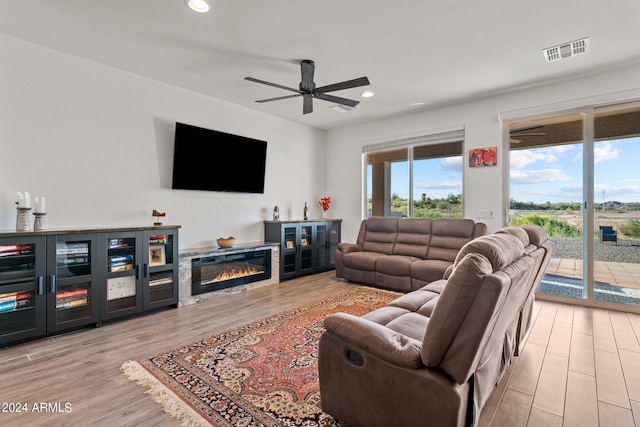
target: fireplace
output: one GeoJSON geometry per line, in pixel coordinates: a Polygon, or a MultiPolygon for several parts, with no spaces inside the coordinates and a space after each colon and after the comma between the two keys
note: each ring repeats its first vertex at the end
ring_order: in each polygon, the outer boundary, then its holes
{"type": "Polygon", "coordinates": [[[271,278],[271,250],[260,250],[228,254],[222,254],[199,258],[194,258],[191,263],[192,275],[192,295],[196,295],[264,280],[271,278]]]}

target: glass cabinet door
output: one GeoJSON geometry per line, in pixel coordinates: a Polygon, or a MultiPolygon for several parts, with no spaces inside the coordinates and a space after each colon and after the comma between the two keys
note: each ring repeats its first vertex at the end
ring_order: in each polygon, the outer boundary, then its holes
{"type": "Polygon", "coordinates": [[[45,237],[27,238],[17,237],[9,239],[0,239],[0,344],[45,334],[46,330],[46,309],[44,293],[44,279],[46,268],[45,256],[46,250],[45,237]]]}
{"type": "Polygon", "coordinates": [[[327,266],[328,256],[328,223],[318,223],[316,226],[315,256],[315,267],[319,270],[323,270],[327,266]]]}
{"type": "Polygon", "coordinates": [[[155,307],[166,306],[169,304],[177,304],[178,298],[178,282],[177,278],[178,270],[178,236],[176,231],[172,230],[159,230],[157,231],[145,231],[145,237],[148,248],[148,252],[145,256],[144,271],[143,275],[146,281],[143,286],[143,310],[155,307]]]}
{"type": "Polygon", "coordinates": [[[109,233],[101,244],[106,250],[106,274],[105,287],[101,296],[105,300],[101,306],[101,318],[107,319],[140,312],[142,308],[141,277],[142,262],[140,258],[141,250],[141,233],[131,232],[124,233],[109,233]]]}
{"type": "Polygon", "coordinates": [[[48,236],[48,251],[55,253],[55,256],[48,255],[47,314],[47,332],[52,332],[96,322],[98,317],[98,296],[96,292],[95,280],[98,248],[97,234],[90,235],[78,235],[48,236]]]}
{"type": "Polygon", "coordinates": [[[282,244],[281,248],[282,254],[282,273],[283,277],[295,274],[297,269],[296,262],[297,262],[298,238],[297,236],[298,232],[298,224],[282,225],[282,244]]]}
{"type": "Polygon", "coordinates": [[[300,257],[299,272],[303,272],[308,270],[312,270],[314,265],[313,262],[313,246],[315,241],[313,231],[314,226],[311,224],[302,224],[300,227],[300,248],[299,255],[300,257]]]}

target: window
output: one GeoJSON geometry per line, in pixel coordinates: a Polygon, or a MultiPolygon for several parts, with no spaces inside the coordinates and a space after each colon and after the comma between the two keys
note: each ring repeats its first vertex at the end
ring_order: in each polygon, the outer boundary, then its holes
{"type": "Polygon", "coordinates": [[[366,196],[364,202],[366,217],[374,216],[419,217],[438,218],[442,217],[459,218],[463,216],[462,192],[463,175],[463,158],[462,153],[464,130],[454,131],[365,146],[363,150],[365,168],[366,196]]]}

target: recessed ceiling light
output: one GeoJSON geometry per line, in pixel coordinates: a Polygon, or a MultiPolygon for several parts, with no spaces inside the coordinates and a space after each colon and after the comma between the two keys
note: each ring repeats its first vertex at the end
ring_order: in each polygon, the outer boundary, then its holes
{"type": "Polygon", "coordinates": [[[370,91],[366,91],[361,94],[362,97],[367,98],[371,97],[375,95],[375,93],[370,91]]]}
{"type": "Polygon", "coordinates": [[[194,11],[200,13],[205,13],[209,11],[210,10],[210,6],[208,2],[208,0],[186,0],[186,3],[189,8],[194,11]]]}
{"type": "Polygon", "coordinates": [[[426,103],[424,102],[413,102],[415,103],[411,103],[410,106],[418,106],[423,105],[426,103]]]}

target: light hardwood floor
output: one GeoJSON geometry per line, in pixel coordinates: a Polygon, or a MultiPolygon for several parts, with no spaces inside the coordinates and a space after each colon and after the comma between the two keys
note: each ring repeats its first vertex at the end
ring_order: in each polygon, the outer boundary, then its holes
{"type": "MultiPolygon", "coordinates": [[[[29,413],[0,413],[0,426],[178,426],[178,422],[165,413],[145,392],[144,388],[127,379],[119,370],[123,362],[185,344],[241,324],[356,286],[334,278],[334,271],[234,293],[225,293],[216,298],[191,306],[161,312],[0,349],[0,402],[27,403],[29,413]],[[58,402],[63,411],[67,402],[71,405],[71,412],[33,413],[33,405],[41,402],[53,406],[58,402]]],[[[535,302],[536,320],[521,356],[515,359],[483,410],[479,425],[490,426],[631,426],[640,419],[640,315],[631,314],[545,302],[535,302]]]]}

